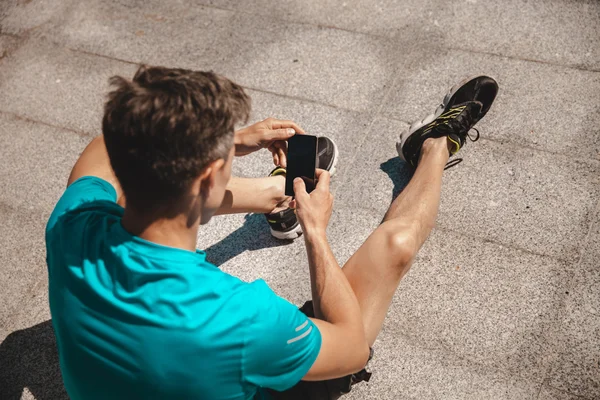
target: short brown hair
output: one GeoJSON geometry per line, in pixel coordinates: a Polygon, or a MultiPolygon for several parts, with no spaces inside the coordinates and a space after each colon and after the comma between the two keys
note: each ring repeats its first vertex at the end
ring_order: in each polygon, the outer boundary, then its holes
{"type": "Polygon", "coordinates": [[[238,123],[247,121],[250,111],[250,100],[242,87],[215,73],[171,68],[141,66],[131,81],[119,76],[112,77],[109,82],[116,87],[109,94],[105,106],[102,129],[111,164],[127,198],[127,203],[140,211],[154,209],[172,204],[189,189],[192,182],[209,163],[220,158],[226,159],[233,143],[234,126],[238,123]]]}

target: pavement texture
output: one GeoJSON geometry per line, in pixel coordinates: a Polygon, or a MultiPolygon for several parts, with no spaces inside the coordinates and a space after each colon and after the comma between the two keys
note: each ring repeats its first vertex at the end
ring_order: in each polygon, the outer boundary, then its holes
{"type": "MultiPolygon", "coordinates": [[[[44,236],[45,221],[62,192],[73,162],[92,137],[99,134],[103,102],[110,75],[131,77],[140,63],[215,70],[246,86],[253,100],[253,122],[271,116],[295,120],[311,134],[331,136],[340,147],[340,163],[332,185],[336,200],[328,234],[335,256],[342,265],[377,226],[389,204],[410,178],[410,170],[396,157],[395,139],[412,121],[432,112],[450,85],[477,72],[496,77],[501,93],[488,116],[479,124],[483,139],[461,151],[465,161],[445,174],[439,222],[397,292],[375,349],[371,382],[357,386],[347,399],[484,399],[591,400],[600,398],[600,2],[593,0],[424,0],[386,1],[252,0],[130,0],[1,0],[0,5],[0,381],[0,399],[65,399],[48,307],[44,236]]],[[[216,218],[201,229],[197,242],[222,269],[247,281],[262,278],[282,296],[299,305],[311,295],[304,241],[282,242],[272,239],[262,215],[235,215],[216,218]]],[[[263,176],[271,169],[269,154],[260,153],[235,160],[234,174],[251,177],[263,176]]]]}

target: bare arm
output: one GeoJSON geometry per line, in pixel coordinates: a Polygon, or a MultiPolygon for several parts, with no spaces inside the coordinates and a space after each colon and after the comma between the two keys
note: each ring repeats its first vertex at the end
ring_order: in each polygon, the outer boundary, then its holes
{"type": "Polygon", "coordinates": [[[286,205],[286,197],[284,193],[285,177],[281,176],[274,177],[254,178],[246,178],[232,177],[229,182],[221,205],[215,214],[218,215],[240,213],[271,213],[275,209],[282,207],[286,205]]]}
{"type": "Polygon", "coordinates": [[[67,185],[68,186],[83,176],[95,176],[109,182],[115,189],[117,193],[118,203],[123,205],[125,199],[120,185],[114,173],[110,164],[103,137],[99,136],[92,140],[84,150],[74,166],[69,177],[67,185]]]}
{"type": "Polygon", "coordinates": [[[369,353],[369,347],[365,338],[360,309],[355,294],[333,255],[324,234],[320,236],[305,235],[309,262],[313,303],[317,319],[312,319],[321,332],[322,338],[321,350],[315,362],[304,379],[309,380],[318,380],[329,379],[344,376],[361,370],[366,364],[369,353]]]}
{"type": "Polygon", "coordinates": [[[315,362],[303,380],[322,380],[344,376],[358,371],[365,366],[369,353],[369,347],[366,341],[359,304],[350,285],[334,257],[326,238],[325,230],[331,213],[333,198],[329,191],[329,172],[320,171],[318,186],[310,195],[306,193],[302,179],[295,182],[297,213],[303,228],[310,269],[312,297],[316,318],[312,320],[318,327],[322,337],[321,350],[315,362]]]}

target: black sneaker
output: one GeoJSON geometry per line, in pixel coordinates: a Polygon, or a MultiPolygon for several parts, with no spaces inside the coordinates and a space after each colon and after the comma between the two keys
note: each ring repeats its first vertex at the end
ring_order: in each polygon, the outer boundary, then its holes
{"type": "MultiPolygon", "coordinates": [[[[450,151],[450,155],[453,155],[464,146],[469,131],[474,125],[474,120],[479,113],[482,107],[480,102],[471,101],[455,106],[439,116],[431,122],[414,130],[410,129],[405,133],[400,136],[400,142],[397,143],[397,148],[400,158],[406,161],[412,166],[416,168],[418,164],[423,142],[429,138],[437,138],[445,136],[454,144],[454,148],[450,151]]],[[[458,159],[449,162],[447,167],[455,165],[460,162],[458,159]]],[[[479,133],[475,139],[471,138],[472,142],[478,140],[479,133]]]]}
{"type": "MultiPolygon", "coordinates": [[[[489,110],[498,92],[498,86],[495,80],[485,75],[464,80],[451,88],[436,111],[425,118],[412,124],[407,132],[401,135],[397,147],[400,158],[410,163],[413,167],[417,165],[422,143],[429,137],[436,137],[447,136],[456,145],[451,152],[452,156],[465,144],[467,136],[473,141],[479,140],[479,132],[473,127],[489,110]],[[474,138],[468,135],[468,131],[473,128],[478,134],[474,138]],[[450,128],[458,133],[450,136],[450,128]]],[[[456,159],[449,162],[448,167],[458,164],[463,159],[456,159]]]]}
{"type": "MultiPolygon", "coordinates": [[[[270,226],[271,233],[275,238],[285,240],[294,240],[302,234],[301,227],[293,209],[288,208],[275,213],[265,214],[266,219],[270,226]]],[[[317,168],[323,169],[329,171],[331,176],[334,176],[336,165],[338,160],[339,154],[337,147],[331,139],[324,137],[318,137],[317,142],[317,168]]],[[[277,167],[268,176],[286,175],[285,168],[277,167]]]]}
{"type": "Polygon", "coordinates": [[[337,147],[334,142],[330,139],[326,137],[317,137],[317,168],[323,169],[328,171],[332,177],[335,173],[335,170],[339,155],[337,147]]]}
{"type": "Polygon", "coordinates": [[[435,114],[440,114],[447,111],[456,105],[471,101],[477,101],[483,104],[479,115],[473,117],[473,123],[475,124],[487,114],[497,95],[498,91],[498,84],[493,78],[486,76],[476,76],[464,80],[452,87],[445,97],[435,114]],[[440,108],[444,111],[439,112],[440,108]]]}

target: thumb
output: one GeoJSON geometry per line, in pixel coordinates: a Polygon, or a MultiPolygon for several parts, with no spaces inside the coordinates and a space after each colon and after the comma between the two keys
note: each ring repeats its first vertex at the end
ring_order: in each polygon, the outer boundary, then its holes
{"type": "Polygon", "coordinates": [[[325,170],[317,169],[317,177],[318,181],[316,187],[316,188],[321,190],[324,191],[329,192],[330,180],[330,174],[329,172],[325,170]]]}
{"type": "Polygon", "coordinates": [[[304,199],[305,196],[308,196],[308,192],[307,194],[306,189],[305,183],[302,178],[296,177],[293,182],[294,194],[296,199],[304,199]]]}
{"type": "Polygon", "coordinates": [[[285,128],[281,129],[278,129],[269,131],[266,136],[266,139],[271,141],[272,140],[286,140],[295,135],[296,131],[294,129],[290,128],[285,128]]]}

